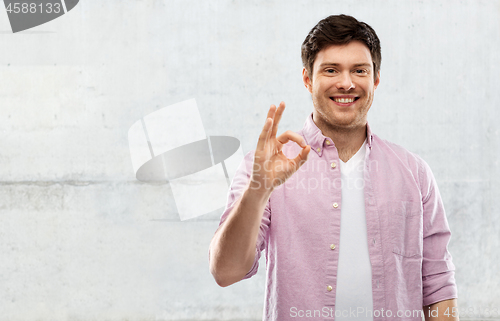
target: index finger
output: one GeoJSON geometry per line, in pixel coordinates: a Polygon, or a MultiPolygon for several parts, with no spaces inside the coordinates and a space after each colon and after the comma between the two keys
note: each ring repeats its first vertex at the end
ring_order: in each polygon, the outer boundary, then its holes
{"type": "Polygon", "coordinates": [[[289,141],[293,141],[299,145],[300,147],[305,148],[307,145],[303,137],[300,135],[296,133],[289,130],[287,130],[278,137],[277,139],[280,143],[284,145],[285,144],[289,141]]]}

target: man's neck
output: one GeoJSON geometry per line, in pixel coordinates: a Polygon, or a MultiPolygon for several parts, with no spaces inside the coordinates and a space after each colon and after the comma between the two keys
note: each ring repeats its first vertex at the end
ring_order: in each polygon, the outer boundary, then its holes
{"type": "Polygon", "coordinates": [[[321,130],[323,135],[332,139],[338,151],[339,157],[343,162],[347,162],[352,156],[354,156],[363,144],[367,136],[367,124],[351,128],[333,127],[328,126],[328,127],[317,124],[318,128],[321,130]]]}

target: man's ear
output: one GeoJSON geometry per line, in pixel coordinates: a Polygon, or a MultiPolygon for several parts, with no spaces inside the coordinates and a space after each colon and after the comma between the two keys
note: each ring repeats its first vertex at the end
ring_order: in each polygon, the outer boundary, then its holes
{"type": "Polygon", "coordinates": [[[305,87],[307,88],[310,93],[312,93],[312,81],[309,77],[309,74],[306,68],[304,67],[303,66],[302,76],[305,87]]]}
{"type": "Polygon", "coordinates": [[[374,83],[374,89],[376,89],[380,82],[380,69],[377,73],[377,77],[374,83]]]}

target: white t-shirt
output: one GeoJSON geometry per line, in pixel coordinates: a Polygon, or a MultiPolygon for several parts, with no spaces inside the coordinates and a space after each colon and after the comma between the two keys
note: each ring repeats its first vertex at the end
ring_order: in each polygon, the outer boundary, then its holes
{"type": "Polygon", "coordinates": [[[373,309],[371,265],[369,257],[367,235],[367,229],[365,213],[364,180],[363,175],[366,151],[366,140],[354,156],[345,163],[340,160],[340,165],[342,185],[342,199],[340,240],[338,245],[339,255],[337,278],[335,311],[336,321],[348,320],[367,321],[373,321],[372,313],[373,309]]]}

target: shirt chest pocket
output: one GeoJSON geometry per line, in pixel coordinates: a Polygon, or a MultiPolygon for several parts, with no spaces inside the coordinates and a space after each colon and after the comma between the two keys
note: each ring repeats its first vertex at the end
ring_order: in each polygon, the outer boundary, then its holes
{"type": "Polygon", "coordinates": [[[417,202],[399,201],[392,201],[388,203],[389,220],[390,226],[389,228],[391,241],[391,245],[393,253],[406,257],[422,257],[423,239],[423,220],[421,204],[417,202]]]}

